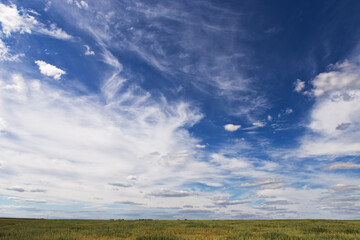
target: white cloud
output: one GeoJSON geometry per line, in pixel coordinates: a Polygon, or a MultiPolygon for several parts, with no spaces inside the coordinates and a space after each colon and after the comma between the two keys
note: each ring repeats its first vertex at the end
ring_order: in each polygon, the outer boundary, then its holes
{"type": "Polygon", "coordinates": [[[268,185],[279,184],[283,182],[283,180],[281,179],[271,178],[269,179],[260,179],[240,184],[241,187],[252,187],[257,186],[268,185]]]}
{"type": "MultiPolygon", "coordinates": [[[[123,85],[124,82],[126,82],[126,79],[120,76],[120,74],[123,70],[123,66],[113,54],[105,48],[104,47],[104,52],[102,53],[102,57],[103,61],[112,67],[113,67],[113,71],[111,75],[108,79],[105,79],[104,83],[101,89],[104,95],[108,101],[111,101],[123,85]]],[[[147,98],[148,98],[150,94],[146,94],[142,97],[147,98]]],[[[123,98],[125,97],[127,96],[123,96],[123,98]]]]}
{"type": "Polygon", "coordinates": [[[267,118],[268,121],[272,121],[272,119],[273,119],[271,115],[268,115],[267,118]]]}
{"type": "Polygon", "coordinates": [[[86,2],[82,0],[81,2],[80,0],[80,4],[83,8],[87,9],[88,7],[88,6],[87,2],[86,2]]]}
{"type": "Polygon", "coordinates": [[[315,77],[315,78],[312,82],[314,89],[313,91],[315,96],[320,96],[330,91],[339,90],[350,90],[356,88],[360,88],[360,83],[358,80],[360,77],[360,70],[358,65],[347,60],[344,61],[331,66],[332,71],[321,73],[315,77]]]}
{"type": "Polygon", "coordinates": [[[70,4],[75,4],[78,8],[83,9],[88,9],[88,7],[89,7],[87,2],[82,0],[81,1],[79,0],[67,0],[67,3],[70,4]]]}
{"type": "Polygon", "coordinates": [[[0,120],[0,132],[6,129],[6,123],[1,117],[0,120]]]}
{"type": "Polygon", "coordinates": [[[356,191],[360,191],[360,186],[354,185],[338,184],[337,185],[331,186],[330,189],[334,190],[336,192],[341,192],[356,191]]]}
{"type": "Polygon", "coordinates": [[[294,91],[299,92],[301,92],[305,87],[305,82],[300,80],[301,79],[297,79],[294,83],[295,86],[294,91]]]}
{"type": "Polygon", "coordinates": [[[51,37],[60,39],[64,40],[68,40],[72,38],[73,37],[60,28],[58,28],[55,24],[51,24],[49,28],[42,27],[38,27],[36,31],[42,34],[47,35],[51,37]]]}
{"type": "Polygon", "coordinates": [[[224,129],[227,131],[233,132],[239,130],[237,129],[241,128],[241,125],[227,124],[225,126],[224,124],[224,129]]]}
{"type": "Polygon", "coordinates": [[[89,46],[88,45],[84,45],[85,49],[86,47],[85,55],[95,55],[95,52],[91,50],[89,46]]]}
{"type": "Polygon", "coordinates": [[[47,1],[46,5],[45,6],[44,11],[48,11],[50,8],[52,4],[52,1],[47,1]]]}
{"type": "Polygon", "coordinates": [[[9,6],[2,3],[0,3],[0,22],[2,27],[2,31],[6,36],[10,36],[13,32],[27,33],[31,33],[31,28],[38,23],[36,19],[34,17],[24,13],[20,15],[16,5],[14,4],[9,5],[9,6]]]}
{"type": "Polygon", "coordinates": [[[115,200],[139,202],[147,193],[152,194],[152,201],[146,203],[152,206],[164,206],[160,199],[166,196],[174,198],[165,204],[169,206],[175,206],[179,203],[175,198],[187,195],[184,204],[196,203],[209,204],[211,200],[206,200],[206,196],[201,197],[185,191],[179,187],[195,175],[201,178],[213,170],[206,164],[194,160],[195,146],[199,141],[191,136],[186,129],[199,121],[202,116],[197,109],[184,102],[171,103],[154,101],[151,97],[143,98],[144,92],[132,92],[130,88],[122,95],[127,95],[123,102],[121,96],[115,98],[113,103],[104,104],[101,96],[79,96],[56,87],[57,82],[48,85],[43,82],[22,77],[18,75],[0,77],[0,117],[6,124],[6,135],[1,135],[0,152],[0,160],[6,159],[1,165],[3,170],[15,173],[0,183],[0,194],[10,194],[6,188],[11,188],[11,194],[19,197],[25,194],[28,199],[37,199],[41,193],[42,199],[51,202],[71,203],[75,201],[111,203],[115,200]],[[168,190],[159,192],[157,187],[161,184],[168,190]],[[31,189],[45,189],[41,192],[32,192],[31,189]],[[115,189],[121,187],[121,194],[115,189]],[[99,196],[94,196],[95,189],[99,196]],[[101,196],[102,200],[93,199],[101,196]]]}
{"type": "Polygon", "coordinates": [[[356,155],[360,153],[360,85],[358,79],[360,79],[360,68],[357,62],[345,61],[331,66],[330,71],[318,74],[312,82],[314,87],[313,91],[316,100],[310,115],[310,122],[308,126],[311,133],[305,135],[301,140],[301,146],[297,154],[301,156],[309,156],[332,155],[336,156],[351,155],[356,155]]]}
{"type": "Polygon", "coordinates": [[[126,178],[129,180],[136,181],[137,179],[137,177],[132,175],[130,175],[126,178]]]}
{"type": "Polygon", "coordinates": [[[41,60],[34,61],[38,66],[41,73],[47,76],[52,77],[57,80],[61,78],[61,75],[66,74],[66,72],[58,68],[57,67],[47,63],[41,60]]]}
{"type": "Polygon", "coordinates": [[[148,194],[150,196],[166,198],[172,198],[187,197],[191,196],[198,195],[198,193],[189,191],[177,191],[162,189],[163,190],[153,192],[148,194]]]}
{"type": "Polygon", "coordinates": [[[285,114],[289,114],[293,113],[293,109],[289,108],[286,108],[285,113],[285,114]]]}
{"type": "Polygon", "coordinates": [[[0,62],[3,61],[18,61],[20,56],[21,57],[25,55],[23,54],[17,54],[13,55],[11,54],[9,49],[1,39],[0,40],[0,62]]]}
{"type": "Polygon", "coordinates": [[[259,127],[263,127],[267,124],[264,122],[258,121],[251,124],[254,126],[259,127]]]}
{"type": "MultiPolygon", "coordinates": [[[[246,64],[238,65],[239,59],[246,59],[241,47],[228,46],[226,36],[237,34],[240,30],[234,27],[232,23],[225,23],[231,18],[224,18],[225,22],[215,24],[216,20],[213,13],[214,9],[212,4],[199,1],[192,2],[194,9],[201,9],[209,14],[213,20],[207,18],[203,19],[202,15],[187,11],[188,6],[179,1],[166,4],[159,2],[154,5],[144,1],[138,2],[126,2],[122,7],[109,1],[97,6],[99,12],[104,13],[94,15],[97,11],[90,11],[86,14],[79,14],[79,11],[71,11],[65,16],[68,20],[77,19],[77,26],[91,34],[102,45],[111,45],[120,51],[129,51],[154,69],[176,79],[180,77],[185,81],[191,79],[188,84],[192,84],[195,88],[208,94],[220,96],[224,105],[223,109],[233,115],[252,115],[265,109],[268,105],[267,101],[261,93],[255,91],[252,84],[253,80],[243,74],[246,64]],[[170,28],[163,22],[167,19],[172,19],[178,23],[175,28],[170,28]],[[222,44],[226,48],[220,51],[216,49],[208,51],[215,44],[222,44]],[[175,52],[170,54],[167,48],[172,48],[175,52]],[[142,19],[146,24],[139,24],[138,19],[142,19]],[[149,24],[153,26],[151,30],[145,27],[149,24]],[[199,40],[203,44],[194,47],[199,40]],[[232,107],[235,101],[238,107],[232,107]],[[171,45],[163,45],[164,41],[171,45]],[[188,64],[193,60],[196,64],[188,64]],[[201,31],[205,34],[197,34],[201,31]]],[[[70,0],[66,2],[80,8],[80,0],[70,0]]],[[[216,7],[216,11],[226,14],[227,10],[216,7]]],[[[238,14],[231,17],[239,18],[238,14]]]]}
{"type": "Polygon", "coordinates": [[[328,165],[323,169],[328,170],[346,169],[360,169],[360,164],[358,164],[350,162],[334,162],[336,163],[332,163],[328,165]]]}
{"type": "Polygon", "coordinates": [[[206,145],[197,144],[195,145],[196,147],[201,149],[206,148],[206,145]]]}
{"type": "Polygon", "coordinates": [[[30,9],[29,11],[22,9],[20,12],[15,4],[7,5],[0,3],[0,21],[2,28],[2,32],[8,37],[13,33],[19,32],[23,34],[24,33],[32,33],[32,31],[46,35],[56,38],[66,40],[73,38],[64,31],[56,26],[55,24],[50,24],[50,27],[47,27],[42,23],[35,19],[36,18],[28,13],[33,13],[30,9]]]}

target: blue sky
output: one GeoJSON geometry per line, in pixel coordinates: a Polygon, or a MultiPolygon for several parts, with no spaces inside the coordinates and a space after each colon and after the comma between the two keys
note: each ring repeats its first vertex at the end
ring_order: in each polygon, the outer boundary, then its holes
{"type": "Polygon", "coordinates": [[[360,219],[360,57],[359,40],[360,2],[356,1],[174,1],[70,0],[32,1],[0,0],[0,217],[90,218],[223,219],[305,218],[360,219]]]}

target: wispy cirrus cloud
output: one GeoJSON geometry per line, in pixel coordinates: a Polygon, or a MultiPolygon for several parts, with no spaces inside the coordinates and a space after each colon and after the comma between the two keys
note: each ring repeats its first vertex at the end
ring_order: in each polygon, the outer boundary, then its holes
{"type": "MultiPolygon", "coordinates": [[[[245,73],[248,67],[245,63],[245,47],[241,49],[241,40],[236,44],[227,44],[239,34],[242,15],[234,13],[209,2],[199,1],[192,1],[190,5],[183,3],[177,3],[168,1],[155,3],[151,3],[144,1],[134,3],[123,1],[114,2],[105,0],[101,5],[92,1],[88,8],[93,11],[72,11],[71,15],[67,16],[68,21],[75,20],[82,23],[77,26],[93,35],[100,45],[110,46],[114,50],[143,62],[168,80],[178,85],[190,86],[195,87],[204,94],[214,94],[227,105],[225,110],[235,115],[256,115],[268,106],[266,99],[253,86],[255,80],[247,77],[245,73]],[[215,16],[223,16],[219,22],[215,16]],[[233,108],[234,104],[241,107],[233,108]],[[201,14],[197,11],[201,8],[201,14]],[[168,27],[170,21],[172,27],[168,27]],[[225,16],[231,14],[229,18],[225,16]]],[[[67,5],[56,2],[57,6],[61,9],[67,9],[67,5]]]]}
{"type": "Polygon", "coordinates": [[[19,61],[19,58],[24,56],[24,54],[12,54],[11,51],[7,45],[0,39],[0,62],[3,61],[19,61]]]}

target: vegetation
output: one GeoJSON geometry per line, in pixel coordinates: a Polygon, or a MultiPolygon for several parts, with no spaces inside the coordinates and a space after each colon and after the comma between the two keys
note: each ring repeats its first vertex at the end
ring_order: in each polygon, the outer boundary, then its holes
{"type": "Polygon", "coordinates": [[[160,221],[155,220],[151,221],[145,220],[130,221],[118,220],[57,220],[35,219],[0,219],[0,240],[29,240],[33,239],[40,240],[110,240],[118,239],[149,240],[169,240],[200,239],[228,239],[235,240],[239,239],[243,240],[262,239],[290,240],[311,239],[360,239],[360,221],[317,220],[261,220],[195,221],[190,220],[160,221]]]}

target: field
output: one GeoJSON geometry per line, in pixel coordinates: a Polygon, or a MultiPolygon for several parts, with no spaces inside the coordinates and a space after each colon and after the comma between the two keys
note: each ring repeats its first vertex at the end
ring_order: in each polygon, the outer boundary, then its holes
{"type": "Polygon", "coordinates": [[[57,220],[35,219],[0,219],[0,240],[29,240],[33,239],[40,240],[93,240],[97,239],[102,240],[127,239],[142,240],[160,240],[203,239],[272,239],[281,240],[292,239],[296,240],[301,239],[360,239],[360,221],[317,220],[254,220],[204,221],[182,220],[169,221],[147,220],[126,221],[122,220],[57,220]]]}

